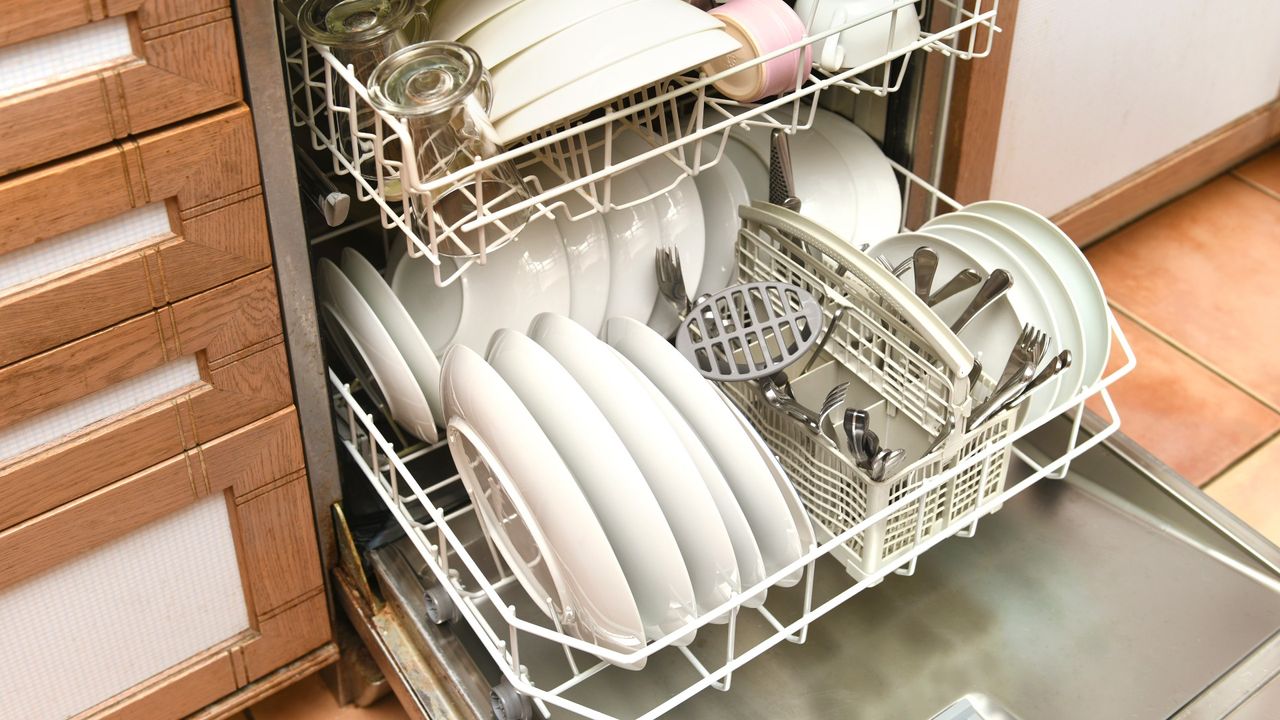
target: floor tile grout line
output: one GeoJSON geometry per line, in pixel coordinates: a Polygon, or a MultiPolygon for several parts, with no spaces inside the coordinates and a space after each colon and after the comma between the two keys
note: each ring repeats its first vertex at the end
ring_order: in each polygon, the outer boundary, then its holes
{"type": "Polygon", "coordinates": [[[1280,193],[1245,176],[1241,175],[1234,171],[1229,174],[1235,179],[1270,197],[1280,202],[1280,193]]]}
{"type": "Polygon", "coordinates": [[[1265,438],[1260,442],[1239,455],[1223,469],[1204,482],[1204,483],[1198,487],[1202,490],[1206,490],[1212,485],[1224,477],[1233,470],[1261,451],[1272,442],[1280,440],[1280,430],[1277,430],[1265,438]]]}
{"type": "Polygon", "coordinates": [[[1109,303],[1111,307],[1125,317],[1132,321],[1199,365],[1261,404],[1273,412],[1280,413],[1280,407],[1264,398],[1200,355],[1179,342],[1112,299],[1109,303]]]}

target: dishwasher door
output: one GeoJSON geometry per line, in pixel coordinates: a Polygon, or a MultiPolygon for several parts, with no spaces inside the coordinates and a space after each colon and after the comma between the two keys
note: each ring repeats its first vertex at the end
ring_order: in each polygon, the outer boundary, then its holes
{"type": "MultiPolygon", "coordinates": [[[[882,718],[927,720],[968,694],[984,696],[1005,714],[947,713],[947,717],[1007,717],[1037,720],[1096,718],[1221,718],[1239,709],[1243,717],[1280,717],[1280,690],[1266,684],[1280,671],[1280,551],[1121,437],[1078,459],[1068,480],[1038,482],[984,521],[975,537],[949,539],[922,558],[912,576],[893,576],[814,623],[805,645],[783,643],[735,672],[728,692],[704,691],[669,712],[674,718],[882,718]]],[[[402,696],[418,694],[407,668],[437,668],[418,706],[435,704],[434,715],[490,716],[488,690],[499,674],[467,649],[477,646],[465,623],[431,624],[422,603],[430,572],[414,563],[417,552],[394,541],[371,554],[372,569],[388,603],[382,614],[396,619],[403,658],[384,657],[384,668],[401,673],[402,696]]],[[[576,698],[589,706],[621,716],[636,715],[679,684],[659,662],[640,673],[618,673],[618,682],[593,686],[595,695],[576,698]]],[[[1022,447],[1057,442],[1069,423],[1049,425],[1022,447]]],[[[828,559],[817,574],[817,582],[839,582],[840,567],[828,559]]],[[[531,667],[540,661],[534,647],[521,657],[531,667]]],[[[738,631],[748,636],[769,629],[745,624],[738,631]]]]}

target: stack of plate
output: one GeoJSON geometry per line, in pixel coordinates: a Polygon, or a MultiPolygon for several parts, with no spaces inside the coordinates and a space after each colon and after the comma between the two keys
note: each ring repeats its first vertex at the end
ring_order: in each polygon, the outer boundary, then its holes
{"type": "MultiPolygon", "coordinates": [[[[494,334],[486,358],[463,345],[445,356],[441,385],[450,449],[485,531],[535,603],[567,633],[610,650],[628,654],[664,636],[681,646],[694,640],[693,620],[712,613],[727,621],[723,607],[759,585],[745,605],[763,603],[766,583],[790,587],[804,575],[798,561],[814,544],[814,532],[792,486],[768,449],[736,410],[660,336],[634,319],[614,318],[606,326],[607,343],[564,315],[541,314],[532,321],[527,335],[508,329],[494,334]]],[[[621,665],[638,670],[644,659],[621,665]]]]}
{"type": "MultiPolygon", "coordinates": [[[[1110,330],[1105,296],[1096,274],[1076,245],[1051,221],[1026,207],[1006,202],[984,201],[932,219],[916,233],[904,233],[871,246],[869,254],[882,255],[893,265],[907,259],[919,246],[930,246],[940,258],[937,276],[939,284],[967,266],[985,274],[999,268],[1009,271],[1015,282],[1006,296],[977,315],[958,336],[981,361],[988,374],[998,378],[1024,322],[1046,332],[1050,341],[1046,358],[1068,348],[1073,355],[1072,365],[1030,396],[1023,422],[1039,417],[1096,383],[1102,376],[1110,351],[1110,330]]],[[[976,290],[940,302],[933,310],[949,323],[962,311],[976,290]]]]}
{"type": "MultiPolygon", "coordinates": [[[[554,312],[570,316],[597,335],[608,317],[629,317],[648,323],[664,335],[674,330],[677,321],[672,304],[660,296],[654,262],[659,248],[673,246],[680,252],[688,297],[719,290],[732,282],[736,268],[737,206],[748,201],[745,185],[731,164],[724,162],[694,178],[687,177],[676,163],[663,154],[610,178],[608,202],[622,208],[594,215],[585,199],[573,191],[560,196],[566,206],[554,208],[555,219],[543,217],[528,223],[516,241],[490,254],[484,264],[474,264],[449,286],[437,287],[434,281],[435,269],[428,259],[402,256],[391,264],[391,286],[439,357],[457,343],[482,351],[493,333],[500,328],[524,329],[539,312],[554,312]]],[[[615,136],[608,151],[613,162],[621,162],[652,149],[656,141],[626,129],[615,136]]],[[[547,188],[566,180],[540,164],[531,170],[547,188]]],[[[453,275],[464,261],[442,256],[443,274],[453,275]]],[[[600,163],[606,150],[602,136],[594,138],[593,158],[600,163]]]]}
{"type": "MultiPolygon", "coordinates": [[[[791,135],[790,145],[797,196],[801,202],[800,213],[856,246],[876,242],[898,232],[901,226],[902,198],[896,175],[888,159],[872,139],[856,125],[829,111],[817,109],[812,129],[791,135]]],[[[735,126],[725,146],[725,158],[734,164],[744,181],[751,200],[769,201],[770,134],[767,128],[746,129],[735,126]]]]}
{"type": "Polygon", "coordinates": [[[495,101],[490,115],[502,143],[508,144],[548,126],[559,124],[633,91],[694,68],[741,48],[717,19],[680,0],[444,0],[433,12],[431,34],[434,39],[460,41],[474,48],[492,74],[495,101]]]}

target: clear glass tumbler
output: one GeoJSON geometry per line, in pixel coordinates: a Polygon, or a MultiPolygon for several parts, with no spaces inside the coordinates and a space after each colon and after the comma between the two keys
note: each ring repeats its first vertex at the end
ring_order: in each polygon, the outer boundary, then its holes
{"type": "MultiPolygon", "coordinates": [[[[426,37],[428,23],[419,3],[414,0],[304,0],[297,13],[299,31],[312,43],[327,46],[338,61],[351,67],[357,80],[365,84],[378,64],[397,51],[426,37]]],[[[349,113],[334,113],[336,140],[341,151],[373,186],[377,187],[375,124],[376,112],[358,98],[349,113]]],[[[383,129],[383,158],[396,164],[400,161],[400,141],[383,129]]],[[[400,197],[399,178],[388,169],[384,174],[383,194],[391,198],[400,197]]],[[[350,104],[348,86],[335,73],[334,78],[335,105],[344,106],[350,104]]]]}
{"type": "MultiPolygon", "coordinates": [[[[404,48],[384,60],[374,71],[368,84],[373,105],[405,122],[417,156],[412,159],[420,182],[429,183],[502,152],[488,114],[493,99],[489,76],[475,50],[455,42],[431,41],[404,48]]],[[[480,232],[462,232],[460,227],[483,211],[491,215],[531,197],[527,185],[511,162],[502,162],[445,191],[411,198],[419,237],[426,241],[434,212],[440,254],[453,257],[470,257],[480,253],[480,232]],[[441,238],[441,229],[453,228],[441,238]]],[[[528,221],[533,208],[527,208],[490,223],[485,230],[485,252],[492,251],[514,238],[528,221]]]]}

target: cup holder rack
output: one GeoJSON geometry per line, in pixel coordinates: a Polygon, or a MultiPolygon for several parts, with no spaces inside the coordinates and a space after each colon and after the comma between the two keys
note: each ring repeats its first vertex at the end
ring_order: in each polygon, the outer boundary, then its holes
{"type": "Polygon", "coordinates": [[[404,122],[371,107],[366,86],[325,47],[304,40],[283,5],[277,19],[293,122],[308,131],[313,149],[331,155],[333,173],[353,178],[357,199],[379,205],[382,227],[405,235],[409,256],[425,258],[434,265],[436,284],[447,285],[474,263],[483,263],[488,248],[497,248],[519,232],[503,221],[518,214],[534,217],[565,214],[574,219],[645,201],[669,190],[680,180],[720,163],[730,129],[736,126],[804,130],[811,126],[818,97],[832,87],[883,96],[900,89],[910,57],[919,49],[965,60],[987,56],[992,47],[999,0],[897,0],[880,11],[817,34],[714,76],[701,72],[663,80],[637,90],[569,123],[542,129],[489,158],[476,157],[472,163],[443,177],[421,178],[414,164],[392,159],[417,157],[404,122]],[[837,73],[810,72],[798,89],[759,103],[740,103],[722,97],[711,88],[716,81],[807,45],[814,47],[849,28],[906,11],[931,18],[930,27],[906,45],[889,38],[883,56],[837,73]],[[511,163],[532,190],[526,199],[469,197],[471,211],[460,217],[441,218],[430,201],[458,188],[474,187],[503,163],[511,163]],[[610,179],[660,155],[678,168],[671,185],[620,203],[612,191],[610,179]],[[607,147],[620,132],[638,131],[651,147],[635,157],[617,160],[607,147]],[[442,267],[440,246],[466,248],[467,259],[442,267]],[[538,162],[548,167],[556,184],[545,186],[530,170],[538,162]],[[571,211],[565,197],[569,192],[580,197],[571,211]],[[357,116],[374,119],[370,127],[354,121],[357,116]]]}

